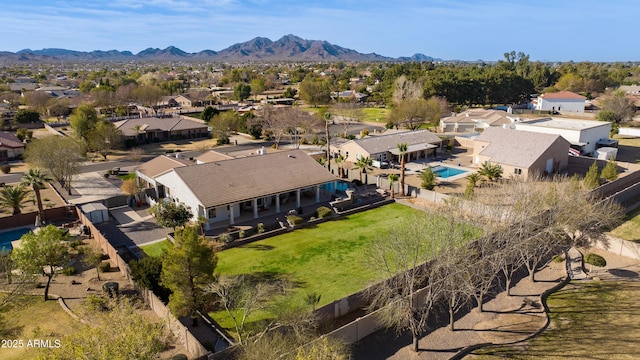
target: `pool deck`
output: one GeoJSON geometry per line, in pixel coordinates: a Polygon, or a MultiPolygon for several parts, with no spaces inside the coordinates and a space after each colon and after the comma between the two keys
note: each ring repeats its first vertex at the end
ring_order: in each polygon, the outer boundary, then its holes
{"type": "Polygon", "coordinates": [[[420,172],[428,167],[434,168],[438,166],[450,168],[458,170],[463,170],[466,172],[445,178],[440,178],[448,181],[452,181],[464,178],[470,174],[477,172],[477,169],[458,165],[451,163],[445,163],[441,161],[425,161],[419,162],[415,161],[406,164],[406,168],[411,172],[409,173],[419,174],[420,172]]]}

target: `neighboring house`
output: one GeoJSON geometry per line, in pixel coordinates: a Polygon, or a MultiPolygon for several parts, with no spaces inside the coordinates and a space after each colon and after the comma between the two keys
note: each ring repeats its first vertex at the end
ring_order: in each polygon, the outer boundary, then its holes
{"type": "Polygon", "coordinates": [[[165,194],[164,187],[156,182],[155,178],[160,175],[165,173],[175,168],[193,164],[193,162],[179,157],[163,155],[160,155],[138,166],[135,170],[139,185],[141,185],[145,190],[145,202],[151,205],[155,204],[159,198],[164,198],[165,194]]]}
{"type": "Polygon", "coordinates": [[[158,107],[163,108],[171,108],[179,106],[178,102],[175,99],[176,96],[168,95],[170,96],[163,96],[159,102],[157,104],[158,107]]]}
{"type": "Polygon", "coordinates": [[[206,220],[204,229],[209,229],[211,224],[234,224],[236,219],[244,212],[252,215],[257,219],[259,210],[274,207],[277,214],[281,211],[281,205],[294,199],[296,208],[301,206],[301,196],[307,195],[315,199],[315,203],[330,199],[330,194],[322,189],[324,185],[335,182],[336,178],[302,150],[293,150],[186,166],[178,166],[162,171],[162,166],[151,172],[157,167],[145,164],[141,166],[143,172],[150,175],[154,172],[153,181],[144,180],[149,184],[155,186],[154,198],[159,199],[166,198],[179,203],[183,203],[191,209],[194,221],[202,215],[206,220]]]}
{"type": "Polygon", "coordinates": [[[490,127],[474,139],[473,164],[478,167],[487,162],[498,164],[503,168],[503,177],[518,176],[528,177],[532,173],[545,174],[550,174],[565,170],[568,164],[569,142],[559,135],[539,133],[494,127],[490,127]]]}
{"type": "Polygon", "coordinates": [[[16,159],[21,157],[24,152],[25,144],[19,140],[16,136],[11,133],[7,132],[0,132],[0,161],[4,161],[16,159]]]}
{"type": "Polygon", "coordinates": [[[611,127],[611,123],[599,121],[562,118],[543,118],[532,120],[517,122],[512,126],[517,130],[560,135],[568,141],[573,149],[577,150],[583,155],[592,154],[598,147],[609,146],[617,146],[617,142],[609,139],[611,127]]]}
{"type": "Polygon", "coordinates": [[[532,105],[535,110],[544,111],[573,112],[584,113],[586,98],[582,96],[569,91],[559,91],[561,92],[547,93],[540,95],[534,100],[532,105]]]}
{"type": "Polygon", "coordinates": [[[332,156],[337,156],[341,155],[345,156],[347,161],[355,163],[362,157],[368,157],[373,160],[380,161],[387,161],[398,159],[399,154],[398,149],[398,144],[407,143],[408,147],[406,159],[408,161],[421,158],[425,158],[429,155],[436,155],[436,149],[440,147],[443,140],[431,132],[427,130],[398,132],[376,136],[369,136],[359,139],[333,143],[331,145],[332,156]]]}
{"type": "Polygon", "coordinates": [[[440,120],[440,128],[442,132],[469,133],[475,132],[492,126],[497,127],[501,127],[505,125],[509,125],[518,120],[505,111],[501,110],[483,109],[471,109],[458,114],[440,120]]]}
{"type": "Polygon", "coordinates": [[[209,134],[207,125],[203,122],[177,117],[147,117],[145,118],[136,118],[119,121],[114,123],[116,127],[122,131],[125,138],[135,140],[140,143],[159,142],[177,139],[186,139],[207,137],[209,134]]]}
{"type": "Polygon", "coordinates": [[[199,97],[194,94],[184,93],[186,94],[181,94],[174,97],[175,102],[181,107],[186,108],[196,107],[200,107],[209,105],[213,105],[213,100],[208,100],[202,97],[199,97]]]}
{"type": "Polygon", "coordinates": [[[626,95],[627,94],[633,94],[640,95],[640,85],[623,85],[619,87],[619,90],[624,91],[626,95]]]}
{"type": "Polygon", "coordinates": [[[336,97],[336,93],[339,99],[354,102],[365,102],[369,95],[361,93],[354,90],[345,90],[347,91],[342,91],[338,93],[334,92],[333,91],[331,95],[334,99],[336,97]]]}

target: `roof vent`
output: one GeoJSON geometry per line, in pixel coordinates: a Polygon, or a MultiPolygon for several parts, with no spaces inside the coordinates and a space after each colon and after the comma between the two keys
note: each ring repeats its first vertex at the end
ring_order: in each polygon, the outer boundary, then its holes
{"type": "Polygon", "coordinates": [[[288,155],[289,158],[294,158],[296,157],[292,155],[288,155]]]}

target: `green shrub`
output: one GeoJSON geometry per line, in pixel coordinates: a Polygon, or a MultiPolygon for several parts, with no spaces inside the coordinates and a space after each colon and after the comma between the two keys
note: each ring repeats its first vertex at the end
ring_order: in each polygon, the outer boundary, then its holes
{"type": "Polygon", "coordinates": [[[245,231],[244,230],[240,230],[238,233],[238,237],[241,239],[245,237],[246,235],[245,231]]]}
{"type": "Polygon", "coordinates": [[[319,218],[323,218],[328,217],[332,215],[332,210],[329,208],[325,206],[322,206],[317,208],[316,212],[319,218]]]}
{"type": "Polygon", "coordinates": [[[233,241],[233,237],[229,234],[228,233],[224,233],[219,236],[219,241],[226,243],[233,241]]]}
{"type": "Polygon", "coordinates": [[[287,217],[287,221],[292,225],[297,225],[303,223],[304,219],[302,217],[295,215],[288,215],[287,217]]]}
{"type": "Polygon", "coordinates": [[[564,257],[560,255],[554,255],[552,259],[553,262],[556,263],[560,263],[564,261],[564,257]]]}
{"type": "Polygon", "coordinates": [[[75,239],[77,240],[73,240],[70,244],[70,247],[75,250],[78,250],[79,247],[83,245],[83,241],[80,239],[75,239]]]}
{"type": "Polygon", "coordinates": [[[110,171],[106,172],[105,171],[104,175],[103,175],[105,179],[108,179],[109,178],[111,174],[110,175],[110,171]]]}
{"type": "Polygon", "coordinates": [[[593,266],[602,267],[606,266],[606,261],[602,256],[592,253],[587,253],[584,257],[584,262],[593,266]]]}
{"type": "Polygon", "coordinates": [[[111,270],[111,266],[109,262],[104,262],[98,265],[98,271],[103,273],[108,272],[111,270]]]}
{"type": "Polygon", "coordinates": [[[10,165],[5,163],[5,164],[0,165],[0,170],[3,174],[7,174],[9,173],[11,169],[10,165]]]}
{"type": "Polygon", "coordinates": [[[92,294],[91,294],[84,300],[84,304],[87,309],[91,311],[104,311],[108,309],[107,304],[107,300],[103,297],[92,294]]]}
{"type": "Polygon", "coordinates": [[[257,229],[257,233],[260,234],[264,233],[265,231],[265,227],[263,223],[258,223],[256,227],[257,229]]]}
{"type": "Polygon", "coordinates": [[[64,268],[63,267],[62,274],[66,276],[71,276],[76,274],[77,273],[76,269],[72,266],[68,266],[64,268]]]}

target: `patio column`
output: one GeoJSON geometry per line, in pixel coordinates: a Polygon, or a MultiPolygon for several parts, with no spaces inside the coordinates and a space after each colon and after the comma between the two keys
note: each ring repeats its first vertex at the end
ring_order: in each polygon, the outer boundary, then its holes
{"type": "Polygon", "coordinates": [[[228,206],[229,210],[229,217],[230,215],[229,221],[230,225],[234,225],[235,224],[234,213],[234,209],[233,204],[231,204],[228,206]]]}
{"type": "Polygon", "coordinates": [[[297,189],[296,192],[296,207],[300,207],[301,205],[300,194],[301,196],[301,189],[297,189]]]}
{"type": "Polygon", "coordinates": [[[253,215],[254,219],[257,219],[258,217],[258,209],[257,200],[255,197],[253,200],[252,198],[253,215]]]}
{"type": "Polygon", "coordinates": [[[318,185],[316,185],[316,203],[320,203],[320,186],[318,185]]]}
{"type": "Polygon", "coordinates": [[[281,209],[280,211],[280,201],[279,194],[276,194],[275,196],[276,212],[276,213],[280,213],[281,209]]]}

